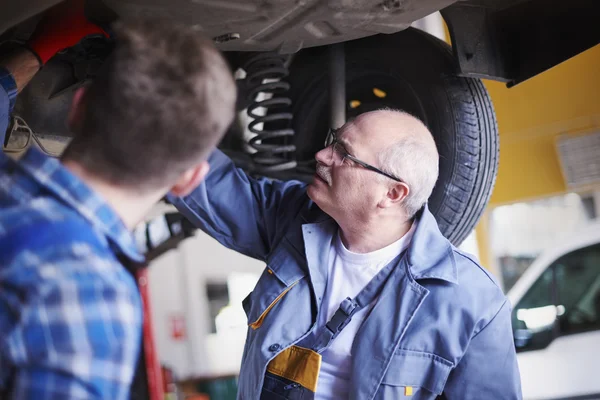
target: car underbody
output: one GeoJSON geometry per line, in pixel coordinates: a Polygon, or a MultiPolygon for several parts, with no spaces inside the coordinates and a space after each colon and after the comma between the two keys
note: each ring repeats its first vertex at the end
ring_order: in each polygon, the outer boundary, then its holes
{"type": "MultiPolygon", "coordinates": [[[[514,86],[600,43],[600,1],[590,0],[332,0],[86,0],[86,13],[90,19],[106,27],[118,18],[155,17],[171,19],[191,26],[212,39],[225,54],[238,78],[238,110],[249,117],[240,119],[219,146],[249,173],[277,178],[310,180],[314,170],[314,155],[321,147],[328,128],[340,126],[350,117],[379,108],[404,109],[424,121],[434,135],[440,154],[440,177],[430,201],[430,208],[438,220],[442,232],[455,243],[460,243],[473,228],[488,201],[496,177],[498,157],[498,133],[492,104],[480,78],[494,79],[514,86]],[[445,22],[452,45],[410,27],[414,22],[439,10],[445,22]]],[[[90,82],[114,46],[113,40],[100,39],[86,41],[55,56],[19,96],[13,118],[28,125],[37,138],[70,136],[65,117],[75,89],[90,82]]],[[[0,22],[0,52],[9,51],[13,43],[24,43],[32,33],[43,10],[55,4],[58,0],[23,0],[5,4],[0,22]]]]}
{"type": "MultiPolygon", "coordinates": [[[[98,21],[109,22],[118,17],[154,16],[172,19],[192,26],[215,40],[222,51],[275,51],[282,54],[294,53],[304,48],[343,42],[377,34],[392,34],[406,29],[414,22],[436,11],[441,11],[452,39],[456,61],[462,76],[482,77],[504,81],[513,84],[521,82],[599,43],[600,31],[597,22],[600,15],[600,2],[588,0],[464,0],[236,0],[89,0],[88,5],[89,14],[98,21]]],[[[0,33],[19,24],[59,1],[56,0],[26,0],[3,5],[3,15],[0,21],[0,33]]]]}

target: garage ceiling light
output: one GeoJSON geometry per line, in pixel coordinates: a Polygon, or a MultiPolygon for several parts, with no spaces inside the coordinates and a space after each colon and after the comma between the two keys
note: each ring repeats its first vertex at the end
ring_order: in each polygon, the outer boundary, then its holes
{"type": "Polygon", "coordinates": [[[600,186],[600,132],[593,132],[581,135],[563,135],[559,136],[556,142],[557,150],[563,174],[568,188],[573,189],[578,189],[589,188],[595,186],[600,186]]]}

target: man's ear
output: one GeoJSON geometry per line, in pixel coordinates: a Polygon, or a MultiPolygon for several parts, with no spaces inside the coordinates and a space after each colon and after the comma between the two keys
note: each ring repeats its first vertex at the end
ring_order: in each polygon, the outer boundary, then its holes
{"type": "Polygon", "coordinates": [[[209,171],[210,167],[207,161],[203,161],[203,162],[189,169],[182,174],[176,184],[172,187],[170,192],[174,195],[180,197],[185,196],[192,192],[203,180],[209,171]]]}
{"type": "Polygon", "coordinates": [[[398,182],[389,187],[385,198],[380,205],[383,207],[389,207],[402,202],[410,193],[410,189],[406,183],[402,182],[398,182]]]}
{"type": "Polygon", "coordinates": [[[78,133],[82,127],[85,109],[85,103],[84,99],[86,91],[86,87],[79,87],[74,93],[71,105],[69,110],[67,123],[70,129],[73,133],[78,133]]]}

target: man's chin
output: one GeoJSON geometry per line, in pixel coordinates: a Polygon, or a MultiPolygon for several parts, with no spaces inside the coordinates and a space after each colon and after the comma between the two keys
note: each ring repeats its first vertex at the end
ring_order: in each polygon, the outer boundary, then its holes
{"type": "Polygon", "coordinates": [[[324,193],[322,189],[312,183],[307,187],[307,194],[310,199],[315,203],[317,207],[329,215],[330,206],[329,208],[330,202],[326,193],[324,193]]]}
{"type": "Polygon", "coordinates": [[[310,199],[314,201],[314,194],[316,190],[314,179],[307,187],[307,194],[310,199]]]}
{"type": "Polygon", "coordinates": [[[319,191],[320,191],[318,187],[319,184],[322,184],[322,182],[316,182],[314,181],[308,185],[307,190],[307,194],[310,199],[318,205],[319,203],[319,197],[323,197],[319,195],[319,191]]]}

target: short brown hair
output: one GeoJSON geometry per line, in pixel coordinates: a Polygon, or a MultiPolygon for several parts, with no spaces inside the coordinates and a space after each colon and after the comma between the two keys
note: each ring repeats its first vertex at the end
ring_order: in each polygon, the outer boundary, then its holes
{"type": "Polygon", "coordinates": [[[219,142],[233,119],[236,93],[232,74],[225,60],[211,41],[189,27],[165,20],[141,19],[115,24],[116,43],[114,51],[84,95],[83,121],[62,159],[76,161],[92,174],[111,183],[142,191],[171,184],[184,171],[205,159],[219,142]]]}

